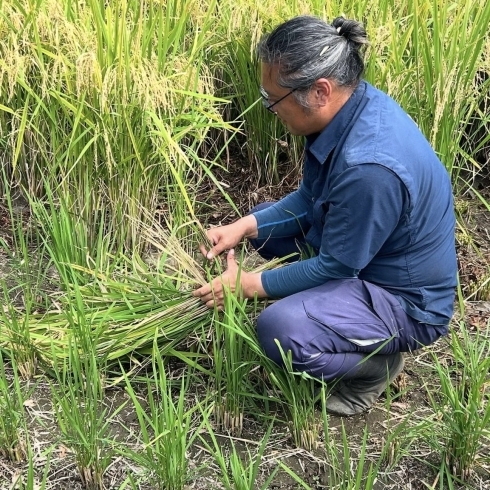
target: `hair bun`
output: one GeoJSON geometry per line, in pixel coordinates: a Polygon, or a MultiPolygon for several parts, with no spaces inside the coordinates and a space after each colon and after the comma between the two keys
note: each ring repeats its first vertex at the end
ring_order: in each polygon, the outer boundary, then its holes
{"type": "Polygon", "coordinates": [[[360,46],[368,43],[367,34],[362,23],[354,20],[346,19],[343,17],[338,17],[333,20],[331,25],[335,28],[340,36],[345,37],[348,41],[352,41],[360,46]]]}

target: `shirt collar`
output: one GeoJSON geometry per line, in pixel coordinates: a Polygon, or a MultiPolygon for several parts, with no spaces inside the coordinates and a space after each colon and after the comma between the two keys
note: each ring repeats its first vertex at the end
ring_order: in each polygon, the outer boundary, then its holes
{"type": "Polygon", "coordinates": [[[332,150],[334,149],[350,122],[364,95],[367,86],[366,82],[361,81],[347,101],[321,133],[307,136],[306,139],[305,149],[311,153],[318,161],[319,163],[323,164],[332,150]]]}

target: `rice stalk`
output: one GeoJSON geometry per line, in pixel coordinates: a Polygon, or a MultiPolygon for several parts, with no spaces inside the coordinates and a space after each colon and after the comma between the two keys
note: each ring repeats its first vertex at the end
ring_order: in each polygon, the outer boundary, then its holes
{"type": "Polygon", "coordinates": [[[436,391],[426,386],[430,404],[435,413],[430,442],[439,453],[445,470],[456,479],[468,481],[477,466],[486,464],[488,458],[486,454],[490,435],[489,373],[490,365],[490,324],[473,334],[467,328],[461,321],[459,328],[452,331],[449,341],[454,365],[448,366],[433,354],[434,368],[440,382],[440,388],[436,391]]]}
{"type": "MultiPolygon", "coordinates": [[[[147,209],[155,209],[158,201],[165,199],[166,182],[173,179],[170,165],[174,165],[178,176],[188,184],[200,178],[201,164],[198,155],[211,127],[233,132],[231,125],[224,124],[218,110],[223,101],[215,98],[213,76],[202,62],[202,52],[209,43],[214,22],[215,2],[207,5],[191,0],[184,2],[150,2],[118,1],[108,4],[94,0],[74,6],[48,0],[33,2],[21,1],[9,3],[0,16],[0,30],[7,33],[0,43],[0,82],[9,94],[6,105],[0,109],[0,127],[7,143],[5,154],[6,166],[14,184],[21,183],[30,197],[45,195],[44,182],[48,184],[55,202],[62,196],[70,211],[84,219],[88,234],[97,224],[97,211],[106,209],[116,250],[122,243],[132,250],[140,235],[137,220],[125,221],[127,214],[137,218],[136,209],[128,204],[137,200],[147,209]],[[159,125],[168,128],[163,138],[159,131],[159,125]]],[[[177,202],[182,195],[180,187],[167,196],[168,203],[177,202]]]]}
{"type": "Polygon", "coordinates": [[[188,393],[188,377],[181,379],[179,395],[176,401],[171,383],[166,372],[163,359],[158,354],[158,345],[155,345],[154,355],[152,359],[152,378],[146,380],[146,400],[148,404],[147,408],[140,402],[140,396],[130,382],[127,375],[123,373],[126,389],[132,401],[140,427],[141,449],[133,450],[125,447],[121,449],[121,456],[128,457],[145,470],[140,480],[145,483],[151,482],[152,488],[160,490],[183,490],[190,475],[190,469],[188,453],[196,437],[201,430],[204,423],[197,420],[196,413],[201,413],[205,418],[210,410],[202,408],[207,400],[194,400],[191,407],[187,408],[186,397],[188,393]]]}
{"type": "Polygon", "coordinates": [[[67,357],[61,361],[57,360],[54,364],[54,376],[57,383],[51,386],[55,417],[61,434],[61,440],[73,453],[78,473],[84,487],[88,489],[104,489],[103,476],[111,460],[113,453],[113,442],[110,437],[109,426],[112,419],[125,405],[120,406],[109,418],[108,410],[103,404],[104,388],[103,383],[104,359],[98,358],[93,347],[96,339],[88,339],[85,322],[90,323],[94,319],[87,318],[79,319],[78,325],[71,325],[76,332],[70,339],[70,343],[67,347],[67,357]]]}
{"type": "MultiPolygon", "coordinates": [[[[154,268],[135,256],[131,259],[121,256],[116,265],[109,267],[106,271],[65,263],[65,292],[56,296],[50,308],[42,313],[31,313],[27,319],[30,346],[34,349],[38,358],[49,368],[55,361],[67,358],[76,330],[80,325],[80,318],[90,318],[89,335],[94,341],[94,347],[97,357],[104,358],[110,363],[133,353],[148,351],[156,338],[162,355],[170,354],[175,347],[203,328],[208,330],[213,321],[215,313],[207,308],[199,299],[192,296],[192,290],[208,281],[205,269],[185,248],[175,234],[167,231],[155,222],[153,227],[145,226],[145,237],[161,253],[154,268]],[[84,314],[71,315],[74,305],[84,314]],[[80,274],[84,275],[83,283],[78,285],[80,274]]],[[[12,305],[9,312],[0,317],[0,347],[11,345],[16,339],[16,331],[10,323],[14,317],[17,322],[23,321],[24,313],[12,305]]],[[[273,266],[278,262],[273,262],[268,266],[273,266]]]]}
{"type": "Polygon", "coordinates": [[[12,462],[19,462],[24,461],[27,455],[29,443],[28,444],[27,422],[26,415],[24,411],[24,402],[27,398],[23,388],[21,388],[15,356],[11,356],[12,362],[13,380],[10,382],[6,374],[4,361],[4,357],[0,350],[0,456],[12,462]]]}
{"type": "Polygon", "coordinates": [[[254,391],[250,386],[252,372],[259,364],[260,359],[254,351],[250,341],[240,332],[247,331],[245,325],[250,321],[246,309],[246,301],[231,294],[225,296],[224,314],[214,322],[213,341],[213,355],[214,373],[213,382],[216,400],[214,409],[214,413],[217,426],[232,435],[241,436],[243,428],[243,423],[246,401],[254,391]]]}

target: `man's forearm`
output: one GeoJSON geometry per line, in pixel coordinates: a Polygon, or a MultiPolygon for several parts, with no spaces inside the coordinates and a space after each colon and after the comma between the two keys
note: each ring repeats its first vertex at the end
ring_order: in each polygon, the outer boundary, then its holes
{"type": "Polygon", "coordinates": [[[269,237],[292,236],[304,234],[309,225],[306,218],[311,202],[305,189],[301,188],[282,199],[269,207],[254,213],[257,222],[258,238],[269,237]]]}

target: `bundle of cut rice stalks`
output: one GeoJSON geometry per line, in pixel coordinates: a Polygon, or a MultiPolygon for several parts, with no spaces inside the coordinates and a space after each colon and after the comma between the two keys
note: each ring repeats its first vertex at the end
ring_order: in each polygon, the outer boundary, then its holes
{"type": "MultiPolygon", "coordinates": [[[[192,290],[206,283],[210,277],[209,272],[182,246],[181,241],[157,224],[145,228],[145,238],[158,252],[156,260],[143,260],[139,258],[123,258],[119,267],[109,275],[96,271],[73,266],[73,270],[90,278],[82,284],[70,284],[68,291],[59,298],[53,308],[42,314],[22,315],[11,308],[0,316],[0,347],[16,353],[23,349],[34,352],[37,360],[48,366],[67,357],[73,340],[88,351],[94,349],[97,356],[113,362],[130,355],[150,353],[156,339],[161,354],[175,354],[176,346],[193,337],[202,337],[202,332],[210,329],[216,312],[205,307],[198,298],[192,297],[192,290]]],[[[214,274],[219,273],[220,266],[216,262],[214,274]]],[[[253,269],[258,272],[264,266],[253,269]]]]}

